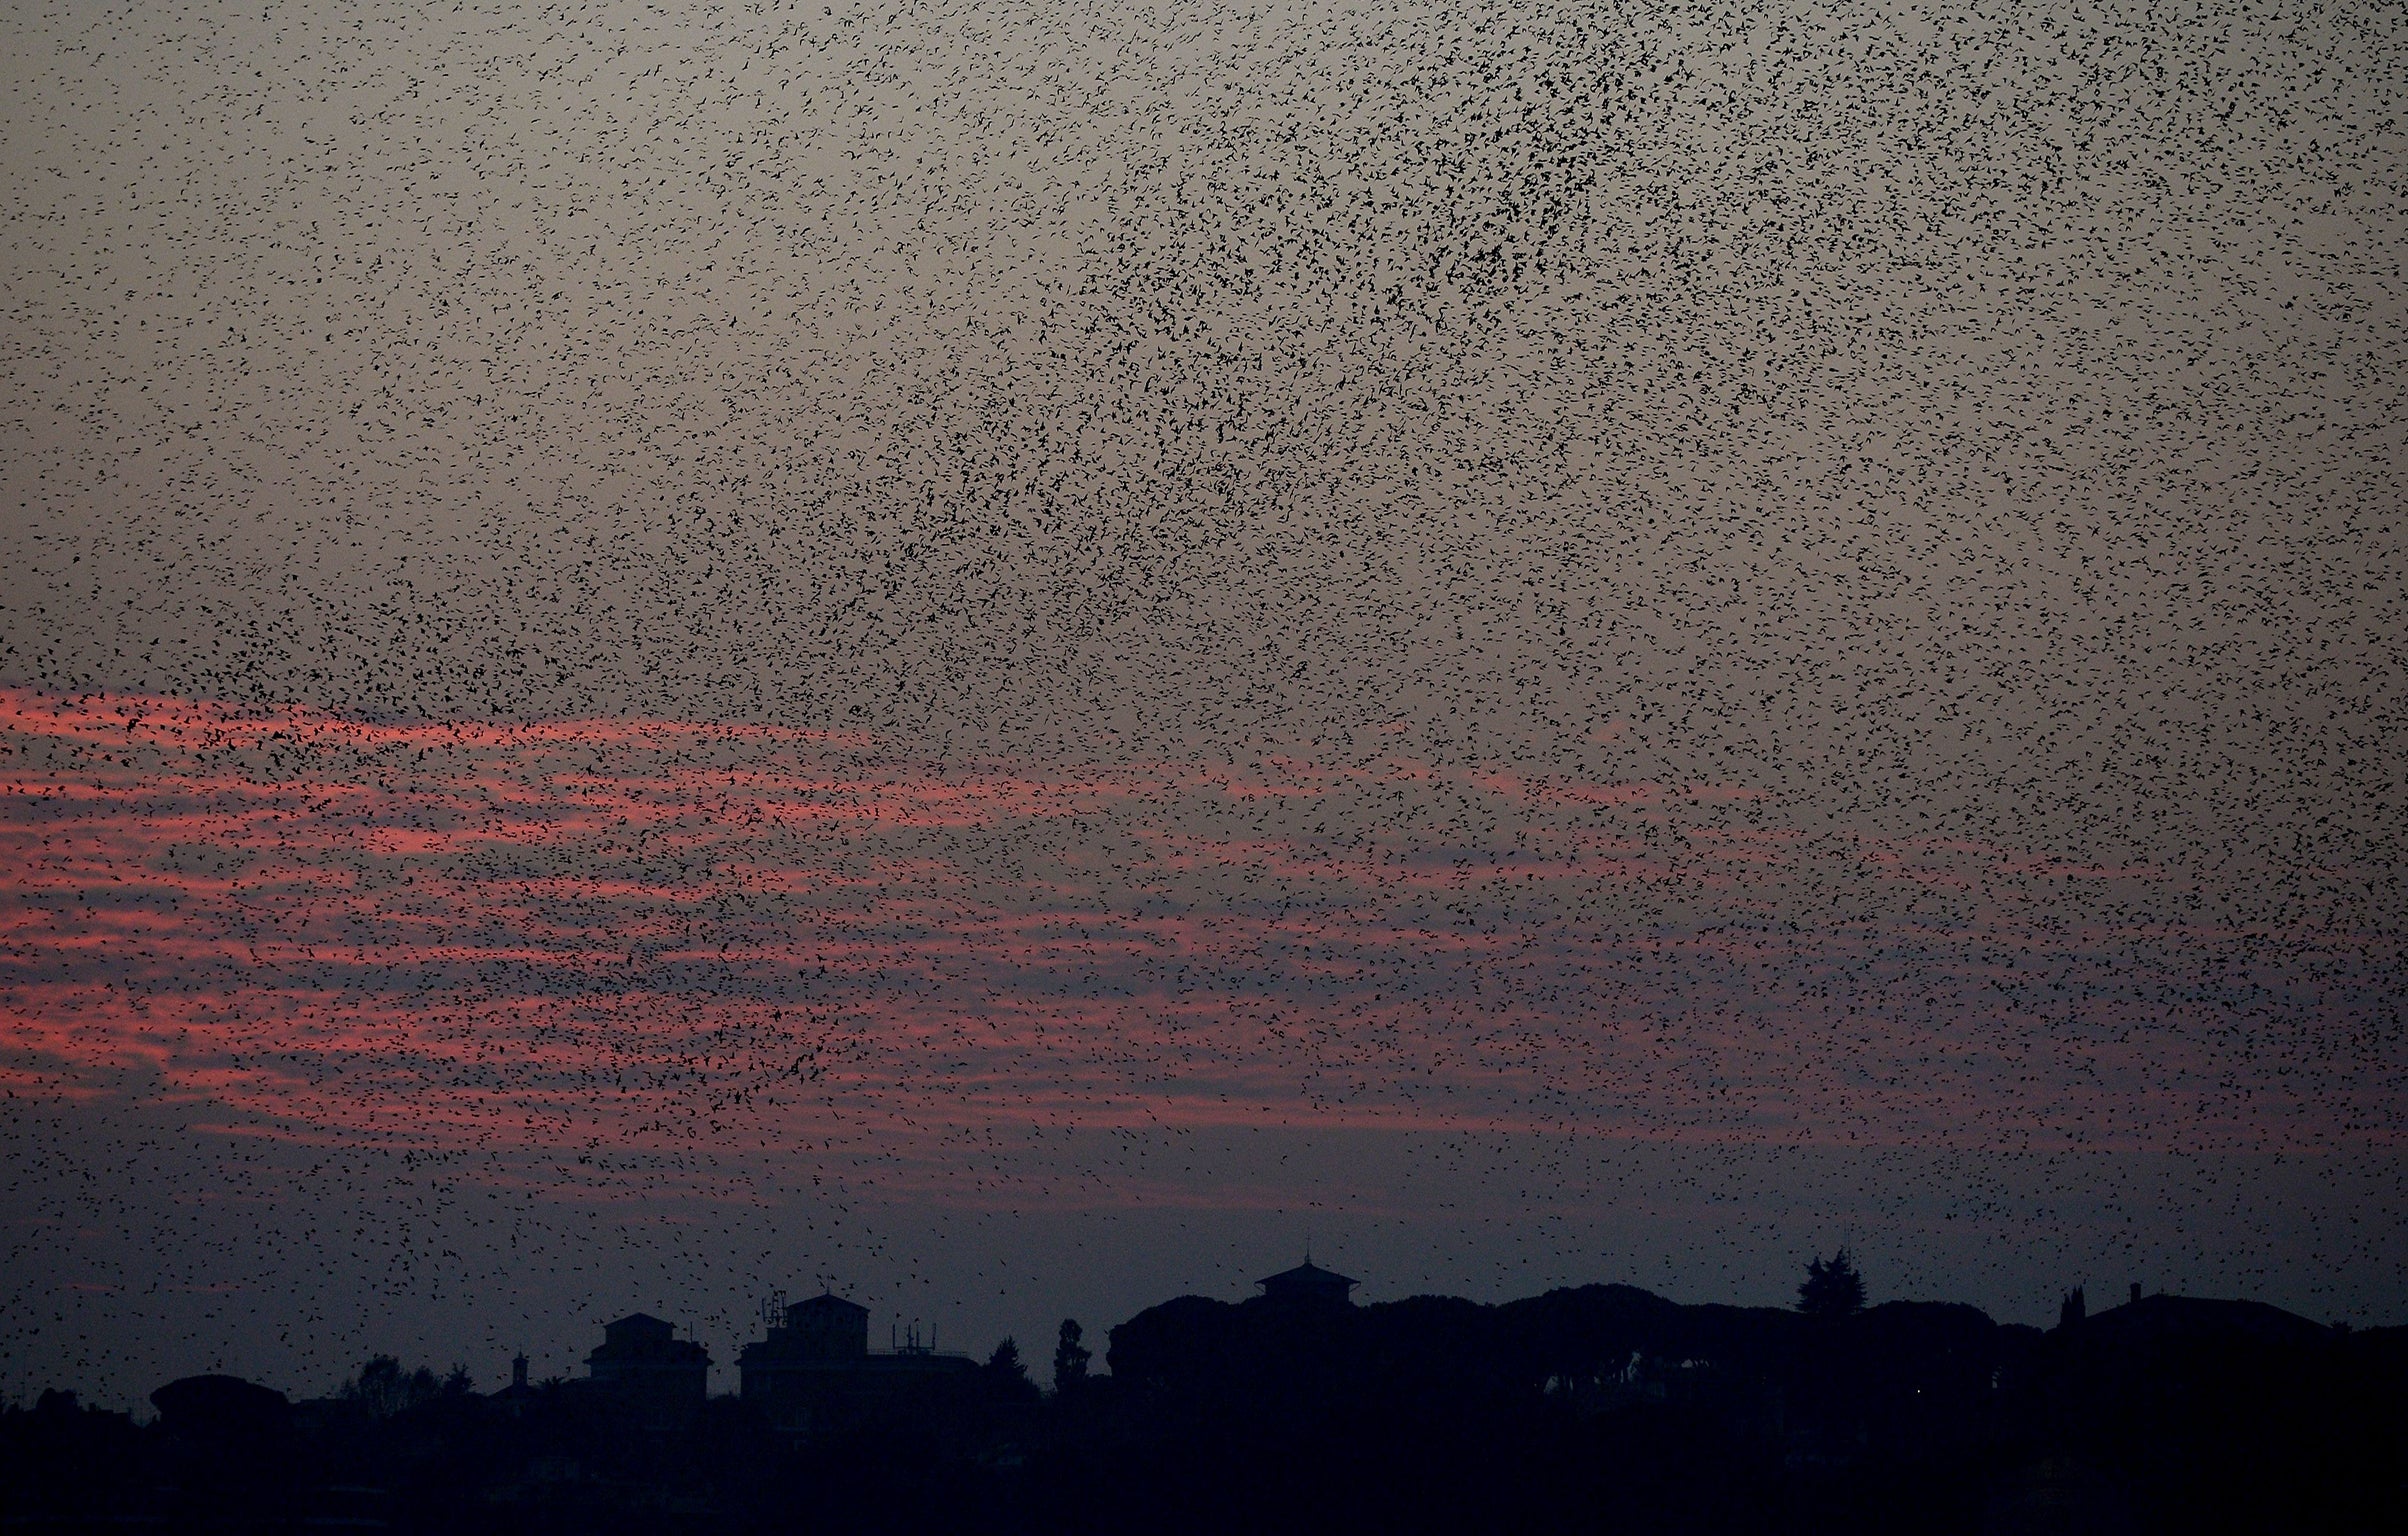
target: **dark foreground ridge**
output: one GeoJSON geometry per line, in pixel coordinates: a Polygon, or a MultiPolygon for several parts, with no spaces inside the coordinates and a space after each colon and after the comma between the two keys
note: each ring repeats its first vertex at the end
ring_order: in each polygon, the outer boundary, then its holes
{"type": "Polygon", "coordinates": [[[233,1377],[189,1377],[154,1392],[155,1423],[81,1407],[60,1391],[0,1418],[0,1530],[120,1530],[1226,1532],[2396,1532],[2408,1528],[2408,1329],[2332,1329],[2258,1303],[2153,1296],[2087,1317],[2075,1292],[2056,1330],[1997,1324],[1972,1306],[1895,1302],[1864,1310],[1845,1265],[1810,1278],[1801,1311],[1677,1304],[1629,1286],[1582,1286],[1493,1307],[1433,1296],[1356,1308],[1349,1280],[1310,1266],[1265,1281],[1266,1295],[1238,1304],[1183,1296],[1111,1329],[1107,1376],[1089,1376],[1077,1325],[1065,1323],[1050,1396],[1033,1386],[1009,1341],[984,1364],[909,1341],[872,1352],[863,1309],[830,1295],[794,1305],[741,1356],[742,1392],[708,1399],[703,1349],[641,1313],[611,1325],[581,1381],[512,1385],[490,1395],[377,1360],[337,1398],[303,1403],[233,1377]]]}

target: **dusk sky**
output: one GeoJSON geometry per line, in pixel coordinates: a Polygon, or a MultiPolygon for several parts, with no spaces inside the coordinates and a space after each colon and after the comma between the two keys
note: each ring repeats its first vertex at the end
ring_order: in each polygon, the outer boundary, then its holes
{"type": "Polygon", "coordinates": [[[1185,1290],[1235,1300],[1306,1249],[1378,1300],[1628,1280],[1681,1300],[1786,1304],[1810,1255],[1851,1246],[1874,1296],[1957,1300],[2042,1323],[2071,1284],[2254,1297],[2325,1319],[2407,1321],[2408,665],[2408,17],[2385,6],[1108,4],[95,5],[0,9],[0,1397],[66,1383],[126,1406],[172,1375],[220,1368],[314,1396],[379,1350],[499,1380],[514,1349],[568,1375],[611,1317],[648,1309],[705,1341],[724,1391],[765,1296],[833,1287],[952,1346],[1045,1353],[1061,1316],[1101,1329],[1185,1290]]]}

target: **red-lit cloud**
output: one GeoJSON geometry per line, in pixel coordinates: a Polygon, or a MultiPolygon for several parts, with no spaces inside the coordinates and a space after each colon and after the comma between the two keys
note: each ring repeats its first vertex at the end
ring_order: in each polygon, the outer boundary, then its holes
{"type": "Polygon", "coordinates": [[[1585,1130],[1679,1140],[2010,1145],[2324,1146],[2396,1139],[2398,1051],[2364,1048],[2400,957],[2365,934],[2237,934],[2182,914],[2191,894],[2163,870],[2083,866],[2033,850],[1808,832],[1748,785],[1576,784],[1406,762],[1032,766],[916,760],[866,736],[666,722],[397,725],[160,698],[73,700],[0,694],[0,999],[9,1031],[0,1084],[27,1096],[145,1095],[186,1106],[192,1124],[292,1140],[373,1141],[440,1152],[710,1149],[745,1167],[842,1146],[869,1160],[861,1177],[980,1198],[993,1182],[967,1148],[997,1128],[1292,1123],[1585,1130]]]}

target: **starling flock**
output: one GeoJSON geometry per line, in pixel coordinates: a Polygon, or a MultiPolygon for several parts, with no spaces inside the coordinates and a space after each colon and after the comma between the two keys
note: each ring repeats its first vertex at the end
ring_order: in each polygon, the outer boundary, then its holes
{"type": "Polygon", "coordinates": [[[2039,1314],[2094,1258],[2331,1315],[2398,1321],[2403,1289],[2408,635],[2408,17],[2380,6],[1426,3],[70,3],[0,20],[0,1216],[0,1394],[181,1364],[324,1374],[413,1338],[576,1339],[578,1308],[720,1319],[727,1346],[753,1297],[827,1273],[900,1309],[969,1295],[949,1334],[1222,1283],[1311,1231],[1390,1265],[1390,1290],[1639,1278],[1677,1247],[1691,1288],[1779,1298],[1800,1255],[1848,1241],[1889,1284],[2039,1314]],[[1108,1258],[1057,1241],[1068,1212],[1153,1224],[1108,1258]]]}

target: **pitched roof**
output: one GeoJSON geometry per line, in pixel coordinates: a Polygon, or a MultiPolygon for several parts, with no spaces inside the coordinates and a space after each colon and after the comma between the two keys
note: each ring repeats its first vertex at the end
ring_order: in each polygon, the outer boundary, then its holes
{"type": "Polygon", "coordinates": [[[792,1305],[788,1310],[793,1311],[807,1308],[819,1310],[841,1309],[866,1315],[868,1308],[824,1290],[820,1295],[792,1305]]]}
{"type": "Polygon", "coordinates": [[[674,1328],[674,1325],[645,1313],[638,1312],[623,1317],[610,1324],[605,1324],[606,1328],[617,1328],[633,1325],[640,1327],[674,1328]]]}
{"type": "Polygon", "coordinates": [[[1315,1266],[1308,1259],[1304,1264],[1255,1282],[1266,1289],[1350,1289],[1360,1282],[1315,1266]]]}

